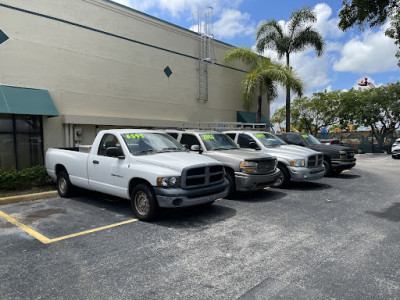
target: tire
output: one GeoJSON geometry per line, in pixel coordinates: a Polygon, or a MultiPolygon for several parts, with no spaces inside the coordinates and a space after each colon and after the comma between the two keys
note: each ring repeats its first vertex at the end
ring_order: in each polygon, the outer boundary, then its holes
{"type": "Polygon", "coordinates": [[[277,180],[274,184],[273,187],[281,188],[282,187],[286,186],[290,180],[290,175],[288,171],[285,166],[278,164],[277,168],[280,170],[280,175],[277,180]]]}
{"type": "Polygon", "coordinates": [[[324,159],[323,164],[325,168],[325,171],[324,176],[326,176],[327,177],[332,175],[332,171],[330,163],[326,160],[325,161],[324,159]]]}
{"type": "Polygon", "coordinates": [[[60,171],[57,175],[56,186],[57,184],[57,190],[60,197],[67,198],[73,195],[74,188],[71,182],[70,181],[68,173],[65,171],[60,171]]]}
{"type": "Polygon", "coordinates": [[[152,188],[146,184],[140,183],[135,186],[132,190],[131,195],[131,206],[134,213],[136,217],[140,220],[144,221],[148,221],[154,218],[158,209],[158,205],[157,201],[156,196],[152,188]]]}
{"type": "Polygon", "coordinates": [[[229,191],[227,196],[225,197],[228,199],[232,199],[234,196],[236,192],[236,187],[234,175],[231,172],[227,171],[225,176],[229,183],[229,191]]]}
{"type": "Polygon", "coordinates": [[[332,174],[336,176],[342,173],[343,170],[335,170],[330,172],[332,173],[332,174]]]}

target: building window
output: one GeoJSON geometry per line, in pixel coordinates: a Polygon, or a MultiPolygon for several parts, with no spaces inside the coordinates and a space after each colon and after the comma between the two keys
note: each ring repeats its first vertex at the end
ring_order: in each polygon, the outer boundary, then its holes
{"type": "Polygon", "coordinates": [[[44,160],[43,145],[43,129],[42,116],[22,115],[0,114],[0,168],[4,169],[8,169],[12,168],[21,169],[38,165],[43,165],[44,160]]]}

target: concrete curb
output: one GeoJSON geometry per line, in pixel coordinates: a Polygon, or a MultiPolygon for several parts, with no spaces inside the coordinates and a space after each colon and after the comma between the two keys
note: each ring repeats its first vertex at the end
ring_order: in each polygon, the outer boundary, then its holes
{"type": "Polygon", "coordinates": [[[22,202],[35,200],[49,198],[58,197],[58,192],[56,191],[47,191],[49,192],[45,192],[30,194],[13,196],[0,198],[0,205],[7,204],[22,202]]]}

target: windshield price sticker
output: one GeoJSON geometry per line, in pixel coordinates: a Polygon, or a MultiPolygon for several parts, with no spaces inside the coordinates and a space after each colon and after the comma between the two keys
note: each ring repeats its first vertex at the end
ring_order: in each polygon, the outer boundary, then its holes
{"type": "Polygon", "coordinates": [[[265,137],[265,135],[261,133],[259,134],[255,134],[256,137],[265,137]]]}
{"type": "Polygon", "coordinates": [[[127,134],[126,137],[128,139],[134,139],[139,138],[137,139],[144,138],[144,135],[142,134],[127,134]]]}
{"type": "Polygon", "coordinates": [[[202,135],[202,138],[205,140],[215,139],[213,135],[202,135]]]}
{"type": "Polygon", "coordinates": [[[304,134],[303,133],[302,137],[307,138],[308,138],[308,135],[304,134]]]}

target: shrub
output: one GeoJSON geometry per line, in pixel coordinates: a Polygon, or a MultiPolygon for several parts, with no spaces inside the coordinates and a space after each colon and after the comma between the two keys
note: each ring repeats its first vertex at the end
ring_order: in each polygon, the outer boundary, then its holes
{"type": "Polygon", "coordinates": [[[38,187],[52,184],[52,179],[48,175],[44,166],[34,166],[36,167],[27,168],[20,170],[10,169],[12,170],[6,170],[0,169],[0,190],[19,190],[26,189],[34,187],[38,187]]]}

